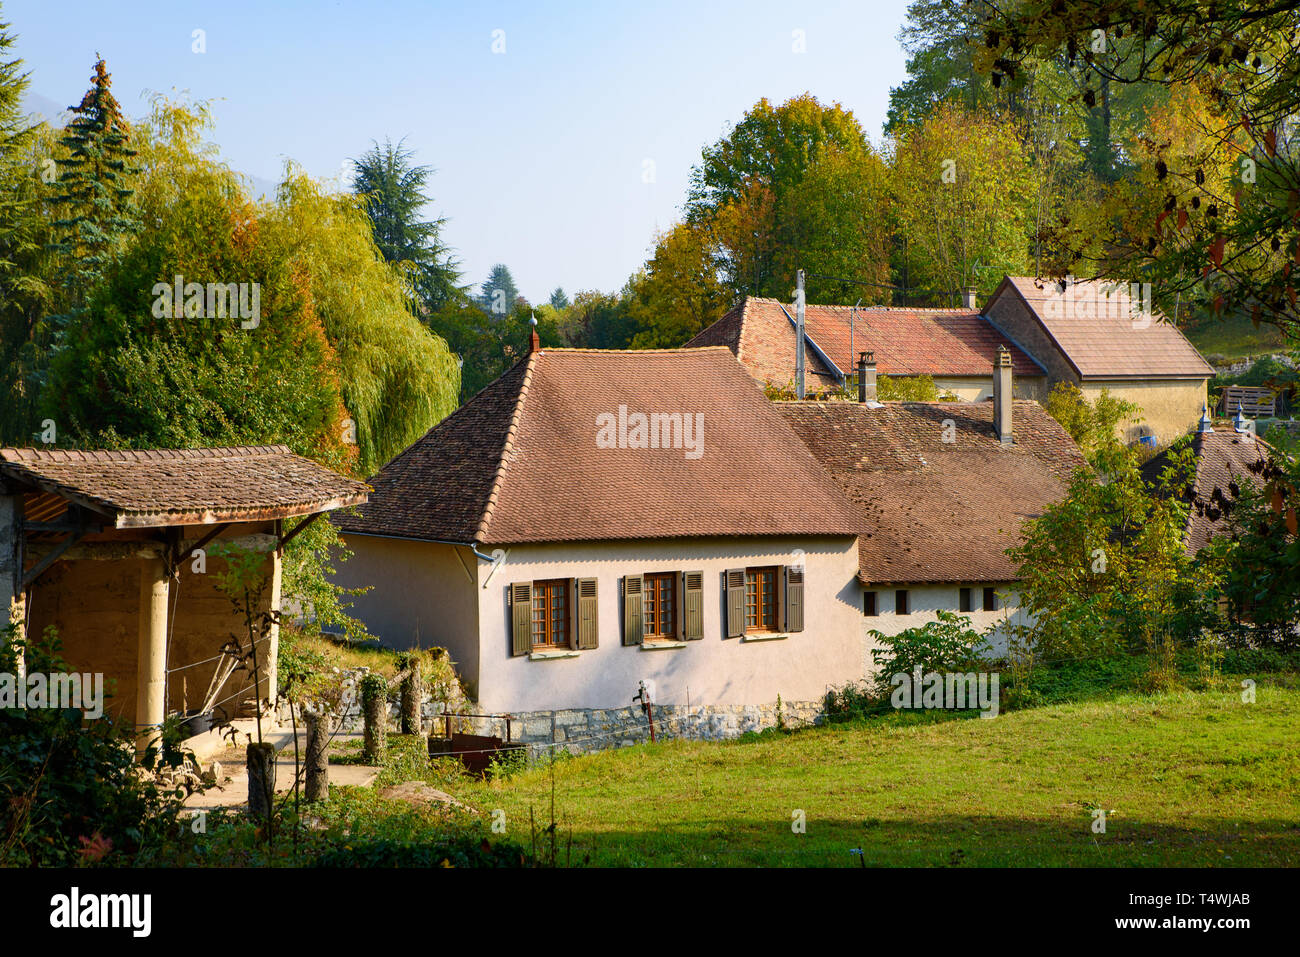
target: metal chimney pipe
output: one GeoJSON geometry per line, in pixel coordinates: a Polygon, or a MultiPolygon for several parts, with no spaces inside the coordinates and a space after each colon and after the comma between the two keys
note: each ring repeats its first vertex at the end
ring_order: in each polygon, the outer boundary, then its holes
{"type": "Polygon", "coordinates": [[[805,317],[805,272],[799,268],[796,275],[796,369],[795,373],[797,398],[801,400],[805,398],[805,348],[804,339],[805,317]]]}

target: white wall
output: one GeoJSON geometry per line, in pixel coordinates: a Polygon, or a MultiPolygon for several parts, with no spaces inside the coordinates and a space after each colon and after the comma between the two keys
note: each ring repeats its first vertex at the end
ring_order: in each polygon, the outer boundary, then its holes
{"type": "Polygon", "coordinates": [[[1018,609],[1018,597],[1010,584],[989,582],[946,585],[920,585],[906,586],[909,596],[909,613],[901,616],[895,613],[895,587],[860,588],[858,608],[861,624],[861,649],[863,676],[869,675],[876,670],[871,651],[881,645],[868,633],[873,630],[892,636],[910,628],[919,627],[937,619],[936,610],[947,610],[970,619],[972,629],[981,634],[995,628],[990,638],[991,654],[995,657],[1006,655],[1008,636],[1003,625],[1024,625],[1029,618],[1018,609]],[[862,616],[862,592],[876,590],[878,616],[862,616]],[[994,587],[998,592],[1000,608],[996,611],[983,611],[983,589],[986,585],[994,587]],[[960,591],[962,587],[971,587],[973,611],[960,612],[960,591]]]}
{"type": "MultiPolygon", "coordinates": [[[[642,679],[654,681],[657,704],[766,704],[780,696],[787,701],[819,700],[827,688],[859,676],[861,611],[856,538],[839,537],[817,539],[702,539],[514,546],[487,587],[479,589],[479,619],[481,623],[480,707],[492,712],[629,706],[642,679]],[[511,582],[592,576],[598,580],[599,647],[567,657],[542,660],[511,656],[508,588],[511,582]],[[683,647],[653,649],[622,645],[621,576],[659,571],[704,571],[704,639],[685,642],[683,647]],[[805,629],[780,640],[756,641],[725,637],[723,570],[743,566],[799,564],[799,548],[805,568],[805,629]]],[[[478,576],[484,581],[489,566],[481,562],[478,576]]]]}
{"type": "Polygon", "coordinates": [[[354,556],[339,566],[334,581],[348,588],[370,586],[368,593],[352,598],[352,614],[364,623],[370,632],[390,647],[399,649],[438,646],[447,648],[459,674],[473,693],[479,678],[477,566],[484,565],[466,547],[348,534],[342,536],[354,556]]]}

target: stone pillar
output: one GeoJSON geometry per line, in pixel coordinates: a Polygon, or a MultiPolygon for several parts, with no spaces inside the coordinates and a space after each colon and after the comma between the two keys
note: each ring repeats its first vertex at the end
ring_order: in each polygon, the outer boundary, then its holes
{"type": "MultiPolygon", "coordinates": [[[[274,618],[268,632],[268,641],[264,658],[259,648],[259,659],[263,664],[263,688],[265,699],[274,711],[274,707],[278,693],[277,673],[278,663],[279,623],[274,618]]],[[[280,612],[282,595],[282,558],[280,549],[272,549],[271,554],[270,611],[280,612]]]]}
{"type": "MultiPolygon", "coordinates": [[[[0,613],[4,613],[4,617],[0,617],[0,629],[13,625],[12,640],[20,648],[25,640],[25,592],[22,587],[23,568],[21,542],[22,499],[20,495],[7,493],[4,487],[0,484],[0,613]]],[[[24,656],[20,654],[16,665],[20,676],[24,673],[24,656]]]]}
{"type": "Polygon", "coordinates": [[[142,751],[157,739],[165,714],[165,684],[169,583],[164,562],[160,559],[145,559],[141,563],[136,713],[137,748],[142,751]]]}

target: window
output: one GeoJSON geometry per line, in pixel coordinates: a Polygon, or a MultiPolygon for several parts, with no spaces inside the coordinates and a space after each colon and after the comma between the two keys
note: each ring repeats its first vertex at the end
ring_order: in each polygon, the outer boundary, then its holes
{"type": "Polygon", "coordinates": [[[766,631],[775,631],[777,627],[777,569],[772,567],[746,569],[745,592],[745,632],[766,631]]]}
{"type": "Polygon", "coordinates": [[[866,616],[875,616],[878,614],[877,607],[877,593],[874,591],[864,591],[863,596],[863,614],[866,616]]]}
{"type": "Polygon", "coordinates": [[[532,582],[532,649],[556,649],[568,646],[569,624],[569,613],[567,595],[569,583],[568,579],[532,582]]]}
{"type": "Polygon", "coordinates": [[[908,591],[904,589],[897,589],[895,595],[895,613],[898,615],[905,615],[909,613],[909,600],[908,591]]]}
{"type": "Polygon", "coordinates": [[[677,574],[672,572],[648,574],[643,576],[643,613],[644,619],[643,638],[647,640],[657,640],[672,639],[676,637],[675,587],[677,574]]]}
{"type": "Polygon", "coordinates": [[[995,587],[985,587],[983,590],[983,610],[988,611],[994,611],[998,609],[998,602],[995,587]]]}
{"type": "Polygon", "coordinates": [[[968,587],[964,587],[959,589],[959,610],[962,612],[969,612],[973,610],[972,593],[972,589],[968,587]]]}

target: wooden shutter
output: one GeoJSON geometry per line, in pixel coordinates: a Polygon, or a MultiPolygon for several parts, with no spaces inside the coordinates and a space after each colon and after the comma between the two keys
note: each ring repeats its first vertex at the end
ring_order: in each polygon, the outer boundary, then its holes
{"type": "Polygon", "coordinates": [[[627,575],[623,580],[624,613],[623,644],[628,646],[641,644],[643,635],[644,622],[642,604],[642,589],[643,581],[641,575],[627,575]]]}
{"type": "Polygon", "coordinates": [[[598,615],[597,582],[596,578],[577,578],[576,583],[576,611],[577,631],[575,647],[581,650],[598,648],[598,615]]]}
{"type": "Polygon", "coordinates": [[[785,566],[784,609],[785,624],[783,630],[789,632],[799,632],[803,630],[804,622],[804,567],[785,566]]]}
{"type": "Polygon", "coordinates": [[[514,582],[510,587],[510,599],[512,610],[512,656],[528,655],[532,646],[532,582],[514,582]]]}
{"type": "Polygon", "coordinates": [[[681,586],[680,618],[682,622],[681,635],[686,640],[699,640],[703,638],[703,571],[692,571],[681,573],[681,586]]]}
{"type": "Polygon", "coordinates": [[[744,568],[726,570],[725,577],[727,606],[726,637],[738,637],[744,635],[745,625],[745,593],[746,573],[744,568]]]}

